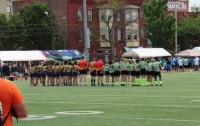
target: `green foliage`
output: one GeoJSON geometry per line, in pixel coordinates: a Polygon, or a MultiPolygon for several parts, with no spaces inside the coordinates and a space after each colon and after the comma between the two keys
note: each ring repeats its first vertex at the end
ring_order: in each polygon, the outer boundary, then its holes
{"type": "Polygon", "coordinates": [[[191,9],[192,12],[200,13],[200,6],[192,6],[191,9]]]}
{"type": "Polygon", "coordinates": [[[57,33],[58,29],[57,21],[56,20],[53,12],[49,10],[49,8],[47,4],[39,3],[35,3],[23,7],[19,10],[19,14],[10,15],[9,18],[4,15],[0,15],[0,49],[10,50],[21,49],[26,49],[24,50],[33,49],[31,50],[38,49],[42,50],[45,49],[51,49],[53,33],[57,33]]]}
{"type": "Polygon", "coordinates": [[[182,18],[178,27],[178,34],[179,40],[178,42],[180,43],[181,49],[187,49],[190,45],[193,46],[197,46],[200,44],[198,43],[200,40],[200,15],[198,16],[196,17],[198,18],[186,17],[182,18]]]}
{"type": "Polygon", "coordinates": [[[173,15],[168,13],[167,12],[167,4],[168,0],[149,0],[149,1],[143,4],[143,8],[146,22],[145,21],[145,25],[147,29],[147,36],[152,42],[153,47],[160,47],[168,49],[172,43],[174,38],[175,28],[175,19],[173,15]]]}
{"type": "Polygon", "coordinates": [[[8,25],[7,20],[7,19],[6,15],[2,14],[0,14],[0,49],[3,49],[3,45],[5,36],[5,32],[3,31],[7,30],[8,25]]]}
{"type": "Polygon", "coordinates": [[[27,33],[29,42],[27,43],[26,44],[26,48],[30,49],[34,47],[36,49],[51,49],[51,45],[52,35],[53,32],[56,32],[57,27],[54,14],[50,11],[47,4],[35,3],[34,4],[27,6],[22,7],[19,12],[21,16],[21,17],[24,21],[26,33],[27,33]]]}

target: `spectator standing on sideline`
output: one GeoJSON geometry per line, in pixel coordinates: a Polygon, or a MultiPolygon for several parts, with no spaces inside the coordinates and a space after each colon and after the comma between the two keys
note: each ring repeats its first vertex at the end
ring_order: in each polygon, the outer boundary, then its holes
{"type": "Polygon", "coordinates": [[[175,70],[175,58],[171,58],[170,63],[171,61],[172,70],[175,70]]]}
{"type": "Polygon", "coordinates": [[[178,71],[179,66],[178,62],[178,58],[175,58],[175,71],[178,71]]]}
{"type": "Polygon", "coordinates": [[[170,72],[171,68],[171,63],[169,59],[167,59],[166,64],[167,64],[166,67],[167,72],[170,72]]]}
{"type": "Polygon", "coordinates": [[[183,72],[184,70],[183,62],[183,58],[182,57],[178,59],[179,70],[183,72]]]}
{"type": "Polygon", "coordinates": [[[195,69],[198,71],[199,69],[199,58],[197,56],[194,60],[195,69]]]}
{"type": "Polygon", "coordinates": [[[12,111],[11,112],[11,108],[14,112],[15,111],[17,117],[19,118],[23,118],[27,117],[27,109],[26,105],[24,101],[24,99],[18,88],[17,88],[15,84],[14,85],[11,81],[1,78],[0,79],[0,103],[1,107],[0,107],[2,112],[3,122],[6,122],[2,125],[5,126],[13,126],[12,117],[14,115],[12,111]]]}
{"type": "Polygon", "coordinates": [[[14,80],[17,80],[18,76],[18,68],[16,64],[12,64],[11,69],[12,73],[14,77],[14,80]]]}
{"type": "Polygon", "coordinates": [[[2,67],[0,63],[0,77],[2,77],[2,67]]]}
{"type": "Polygon", "coordinates": [[[5,63],[3,64],[2,73],[2,77],[4,78],[8,78],[6,77],[10,76],[10,70],[8,64],[9,63],[5,63]]]}

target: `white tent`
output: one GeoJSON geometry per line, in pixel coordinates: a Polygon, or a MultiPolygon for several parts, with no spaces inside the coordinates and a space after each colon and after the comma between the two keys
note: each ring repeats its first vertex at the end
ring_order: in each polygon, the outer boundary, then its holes
{"type": "Polygon", "coordinates": [[[130,58],[137,57],[141,58],[154,57],[169,57],[172,55],[164,49],[162,48],[135,48],[137,49],[132,49],[122,55],[124,57],[132,57],[130,58]]]}
{"type": "Polygon", "coordinates": [[[199,51],[200,53],[200,47],[196,47],[191,50],[199,51]]]}
{"type": "Polygon", "coordinates": [[[41,52],[43,51],[0,51],[0,59],[2,62],[7,61],[34,61],[45,60],[49,59],[41,52]]]}
{"type": "Polygon", "coordinates": [[[200,51],[187,49],[187,50],[182,51],[176,54],[175,55],[175,56],[184,57],[193,57],[200,56],[200,51]]]}

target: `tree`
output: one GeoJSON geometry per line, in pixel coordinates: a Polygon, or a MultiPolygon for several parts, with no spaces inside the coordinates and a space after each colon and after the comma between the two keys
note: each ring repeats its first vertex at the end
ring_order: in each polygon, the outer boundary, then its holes
{"type": "Polygon", "coordinates": [[[160,47],[169,49],[170,45],[171,45],[174,38],[175,28],[175,19],[173,15],[167,12],[167,6],[168,0],[149,0],[149,1],[143,4],[143,8],[146,22],[145,21],[145,25],[147,29],[147,38],[151,40],[152,42],[152,46],[155,47],[160,47]]]}
{"type": "Polygon", "coordinates": [[[0,48],[1,50],[4,49],[3,43],[4,45],[4,39],[6,35],[5,34],[5,30],[7,30],[7,26],[8,26],[7,22],[7,18],[6,15],[2,14],[0,14],[0,48]]]}
{"type": "Polygon", "coordinates": [[[25,32],[25,31],[24,27],[25,29],[24,23],[21,17],[17,14],[13,15],[10,15],[8,19],[7,20],[7,25],[8,23],[7,30],[6,32],[5,30],[5,37],[4,46],[6,50],[11,50],[22,49],[24,46],[24,44],[27,38],[27,36],[25,32]]]}
{"type": "Polygon", "coordinates": [[[193,5],[191,8],[191,11],[196,13],[200,13],[200,6],[193,5]]]}
{"type": "MultiPolygon", "coordinates": [[[[117,45],[121,42],[122,42],[126,41],[124,36],[125,34],[126,27],[133,24],[134,21],[130,15],[130,17],[126,19],[126,16],[127,14],[125,10],[128,3],[126,0],[95,0],[97,7],[99,10],[100,17],[103,19],[100,19],[100,24],[103,24],[101,28],[100,26],[100,31],[101,32],[107,33],[107,35],[103,37],[105,41],[109,43],[112,54],[112,59],[115,59],[116,57],[116,45],[117,45]],[[118,40],[116,36],[115,38],[115,33],[117,29],[120,29],[121,31],[121,40],[118,40]],[[120,21],[117,21],[117,18],[120,18],[120,21]],[[104,28],[103,26],[104,24],[104,28]]],[[[101,37],[101,33],[100,33],[100,37],[101,37]]]]}
{"type": "Polygon", "coordinates": [[[196,17],[198,18],[193,18],[188,16],[181,19],[180,23],[178,27],[178,41],[179,39],[178,43],[180,43],[180,48],[183,49],[188,49],[188,47],[193,48],[191,47],[198,46],[200,43],[199,44],[200,38],[200,15],[198,16],[196,17]]]}
{"type": "Polygon", "coordinates": [[[47,4],[39,3],[33,3],[35,4],[25,6],[19,10],[19,14],[23,20],[24,21],[25,31],[28,38],[27,37],[26,43],[24,43],[26,49],[40,49],[42,50],[47,49],[51,49],[52,43],[52,37],[55,37],[51,35],[54,33],[52,32],[56,33],[58,30],[57,22],[55,19],[54,13],[51,11],[50,10],[47,4]]]}

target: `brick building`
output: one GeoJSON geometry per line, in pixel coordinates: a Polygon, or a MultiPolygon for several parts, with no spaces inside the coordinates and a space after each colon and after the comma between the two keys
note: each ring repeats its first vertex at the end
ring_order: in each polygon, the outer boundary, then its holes
{"type": "MultiPolygon", "coordinates": [[[[84,51],[84,42],[83,23],[84,25],[83,18],[83,0],[18,0],[13,2],[13,12],[16,13],[18,12],[19,8],[25,5],[30,4],[34,2],[43,2],[48,4],[54,12],[58,21],[60,28],[59,34],[64,37],[66,41],[64,47],[66,49],[77,49],[82,52],[84,51]]],[[[144,0],[129,0],[129,3],[126,8],[136,21],[132,25],[131,23],[132,27],[127,27],[125,31],[120,31],[116,28],[114,32],[114,38],[116,39],[120,38],[123,32],[124,38],[125,36],[125,41],[121,41],[116,47],[116,50],[119,55],[123,53],[125,47],[148,47],[150,43],[148,43],[147,38],[145,38],[144,16],[141,8],[144,0]]],[[[109,44],[103,40],[107,37],[106,32],[103,28],[105,26],[102,20],[101,9],[95,4],[94,0],[87,0],[87,8],[88,24],[88,28],[90,28],[90,47],[89,52],[95,55],[100,52],[104,54],[104,53],[110,51],[109,44]]],[[[188,0],[179,0],[179,2],[185,3],[178,6],[181,10],[181,7],[187,9],[181,12],[178,12],[178,18],[188,14],[189,6],[188,0]]],[[[173,2],[170,6],[173,8],[174,7],[173,2]]],[[[168,1],[174,2],[174,0],[170,0],[168,1]]],[[[116,17],[115,21],[119,20],[116,17]]],[[[172,12],[173,14],[173,10],[168,10],[172,12]]]]}
{"type": "MultiPolygon", "coordinates": [[[[147,46],[147,44],[146,40],[144,36],[144,32],[145,30],[143,24],[143,13],[141,9],[142,4],[142,0],[130,0],[126,7],[126,8],[123,13],[131,14],[130,17],[134,16],[132,17],[135,21],[128,26],[127,25],[124,31],[120,31],[119,29],[114,29],[113,34],[116,42],[119,38],[120,40],[123,34],[125,38],[125,41],[121,41],[118,45],[117,43],[116,50],[119,55],[119,57],[122,52],[123,54],[124,47],[132,47],[147,46]]],[[[94,1],[95,0],[87,0],[88,25],[91,34],[90,39],[90,47],[89,52],[91,53],[95,53],[102,52],[100,53],[110,52],[110,46],[108,42],[106,42],[106,40],[108,36],[107,30],[104,22],[107,15],[102,14],[103,10],[100,8],[98,8],[94,1]],[[94,26],[95,23],[95,28],[94,26]]],[[[83,29],[83,0],[68,0],[68,31],[69,35],[68,37],[69,43],[69,47],[73,49],[77,49],[81,51],[82,52],[84,48],[83,29]]],[[[120,22],[124,21],[124,19],[120,19],[115,18],[112,20],[116,22],[120,22]]],[[[114,13],[108,9],[109,10],[105,10],[106,13],[114,13]]],[[[121,18],[125,18],[123,17],[121,16],[121,18]]]]}
{"type": "Polygon", "coordinates": [[[6,0],[0,0],[0,14],[6,14],[8,16],[13,13],[13,9],[12,2],[17,0],[8,0],[10,1],[6,0]]]}
{"type": "MultiPolygon", "coordinates": [[[[56,0],[56,2],[53,0],[19,0],[14,2],[13,3],[13,9],[14,13],[17,13],[20,8],[25,5],[30,4],[34,2],[41,2],[49,4],[56,15],[56,17],[60,26],[60,29],[59,34],[66,38],[66,43],[65,47],[67,48],[74,49],[79,49],[82,53],[84,48],[83,29],[83,0],[56,0]]],[[[130,10],[132,8],[133,13],[136,17],[137,22],[133,25],[137,28],[136,29],[130,32],[135,32],[134,34],[130,33],[126,36],[129,41],[121,42],[121,43],[117,45],[117,51],[119,52],[123,52],[125,46],[130,47],[147,46],[145,37],[144,36],[143,17],[143,12],[141,11],[142,1],[143,0],[130,0],[129,2],[129,6],[132,5],[132,7],[128,9],[130,10]],[[135,39],[136,40],[132,41],[131,40],[131,39],[135,39]]],[[[100,35],[98,36],[103,36],[105,37],[107,35],[101,35],[100,34],[104,32],[99,30],[103,28],[101,28],[103,24],[99,19],[99,10],[96,6],[94,0],[87,0],[87,8],[88,16],[90,16],[90,19],[88,21],[88,27],[93,30],[90,30],[91,34],[98,34],[100,35]],[[90,28],[95,25],[95,29],[90,28]]],[[[90,43],[90,47],[91,47],[89,51],[93,53],[95,52],[104,51],[109,49],[109,44],[104,41],[99,41],[102,40],[97,37],[91,36],[90,43]]],[[[115,35],[115,38],[118,37],[117,32],[119,33],[119,31],[114,31],[115,35]]],[[[126,35],[127,33],[131,31],[126,31],[126,35]]]]}

